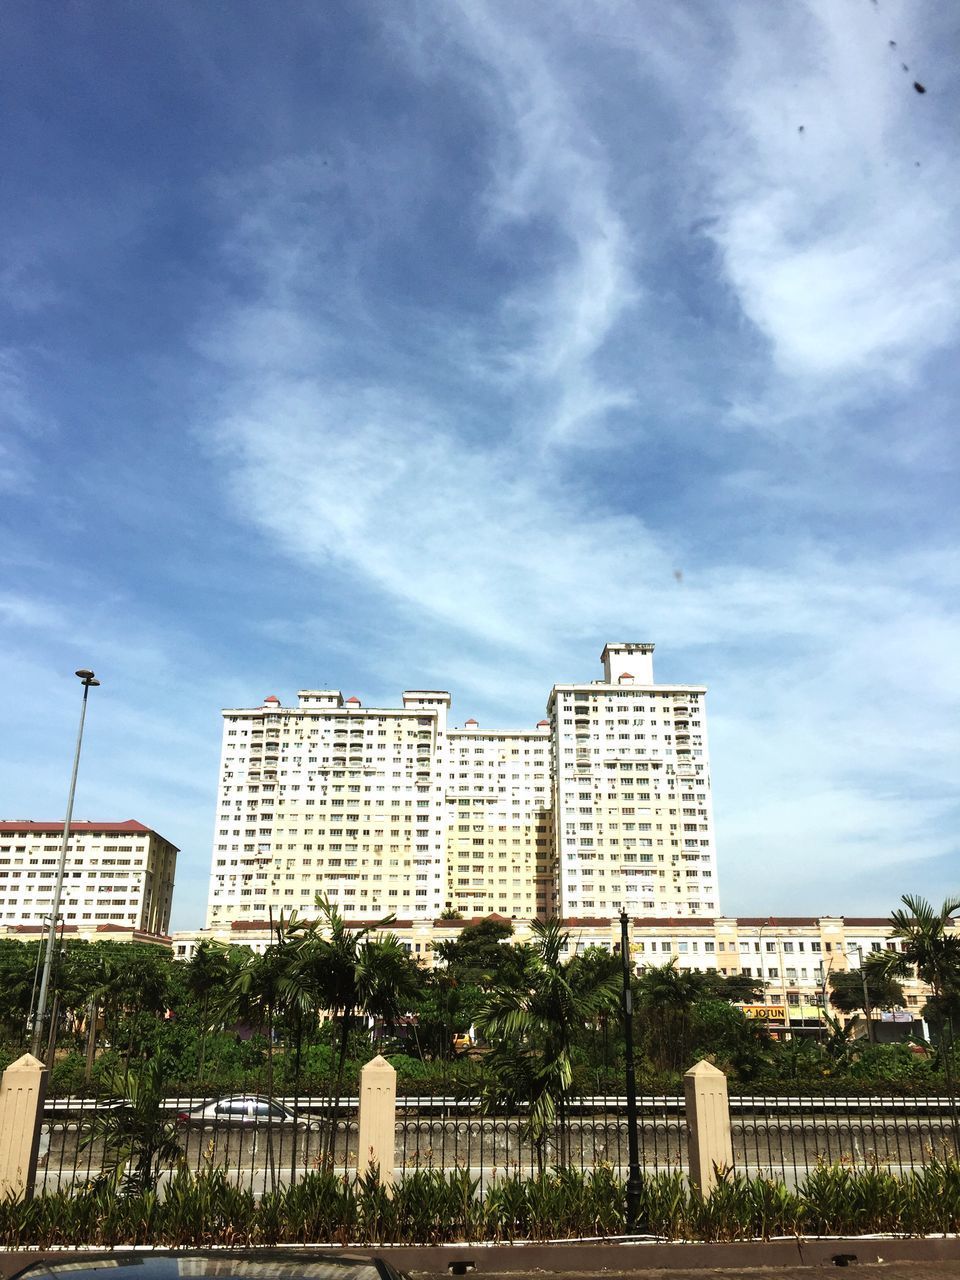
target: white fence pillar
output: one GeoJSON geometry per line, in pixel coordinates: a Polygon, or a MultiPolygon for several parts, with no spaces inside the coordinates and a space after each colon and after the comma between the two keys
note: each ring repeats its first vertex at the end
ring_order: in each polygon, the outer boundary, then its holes
{"type": "Polygon", "coordinates": [[[727,1083],[725,1074],[706,1061],[702,1060],[684,1074],[684,1085],[688,1131],[688,1160],[690,1182],[704,1195],[708,1195],[717,1182],[717,1170],[723,1171],[731,1168],[733,1163],[732,1142],[727,1083]]]}
{"type": "Polygon", "coordinates": [[[30,1199],[34,1188],[43,1108],[46,1092],[48,1073],[43,1063],[29,1054],[24,1054],[4,1071],[0,1085],[0,1199],[10,1196],[19,1199],[30,1199]]]}
{"type": "Polygon", "coordinates": [[[357,1162],[358,1173],[365,1174],[372,1169],[379,1172],[380,1181],[386,1186],[394,1181],[396,1102],[396,1071],[384,1057],[378,1055],[364,1066],[360,1073],[359,1110],[359,1132],[357,1162]]]}

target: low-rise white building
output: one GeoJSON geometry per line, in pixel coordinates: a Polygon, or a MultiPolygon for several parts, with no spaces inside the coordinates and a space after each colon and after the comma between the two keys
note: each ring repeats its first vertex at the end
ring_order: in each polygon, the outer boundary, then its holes
{"type": "MultiPolygon", "coordinates": [[[[755,981],[763,993],[748,1011],[776,1026],[815,1019],[824,1006],[829,1012],[830,975],[860,968],[861,958],[878,951],[903,949],[900,941],[891,937],[891,926],[883,917],[716,917],[710,918],[631,917],[628,924],[632,965],[636,971],[671,963],[684,970],[714,971],[724,976],[741,976],[755,981]]],[[[426,968],[434,967],[433,944],[455,938],[467,924],[476,924],[481,917],[470,919],[398,919],[382,931],[394,933],[411,956],[426,968]]],[[[274,938],[267,921],[237,922],[222,928],[176,932],[171,939],[176,959],[189,960],[202,938],[264,950],[274,938]]],[[[570,958],[590,947],[619,952],[621,941],[620,917],[568,917],[563,924],[568,934],[567,953],[570,958]]],[[[928,996],[927,986],[914,978],[904,979],[905,1009],[917,1016],[928,996]]],[[[491,917],[513,926],[513,943],[531,940],[531,920],[511,920],[494,912],[491,917]]]]}

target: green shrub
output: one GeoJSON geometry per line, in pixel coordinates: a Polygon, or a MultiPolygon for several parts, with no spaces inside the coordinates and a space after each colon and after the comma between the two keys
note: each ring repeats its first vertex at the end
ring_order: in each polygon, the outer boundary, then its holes
{"type": "MultiPolygon", "coordinates": [[[[507,1241],[616,1236],[624,1233],[624,1183],[610,1170],[557,1170],[531,1178],[507,1175],[489,1184],[481,1196],[478,1181],[465,1171],[420,1170],[409,1174],[388,1191],[374,1176],[347,1178],[319,1170],[259,1197],[236,1182],[225,1168],[214,1165],[194,1174],[181,1167],[155,1192],[125,1194],[121,1175],[77,1190],[43,1194],[26,1203],[9,1198],[0,1202],[0,1247],[114,1246],[150,1243],[169,1247],[242,1246],[284,1243],[438,1243],[469,1240],[507,1241]]],[[[705,1198],[689,1188],[681,1172],[648,1175],[642,1182],[639,1230],[666,1239],[741,1240],[789,1235],[838,1235],[872,1233],[912,1235],[960,1231],[960,1162],[937,1162],[898,1178],[881,1169],[831,1166],[814,1170],[792,1191],[774,1180],[729,1174],[705,1198]]]]}

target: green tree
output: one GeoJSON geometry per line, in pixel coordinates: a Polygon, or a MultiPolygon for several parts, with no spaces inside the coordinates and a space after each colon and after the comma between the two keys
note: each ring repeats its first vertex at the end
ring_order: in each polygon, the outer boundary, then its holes
{"type": "Polygon", "coordinates": [[[888,1010],[903,1006],[905,997],[902,985],[892,973],[883,953],[879,953],[875,960],[872,955],[865,959],[863,969],[834,972],[829,975],[830,999],[834,1007],[847,1014],[864,1010],[864,979],[866,979],[867,999],[872,1009],[888,1010]]]}
{"type": "Polygon", "coordinates": [[[107,1075],[106,1084],[112,1096],[112,1105],[99,1109],[87,1123],[82,1147],[86,1148],[99,1141],[104,1147],[103,1171],[122,1179],[123,1188],[133,1194],[155,1189],[162,1165],[177,1161],[184,1154],[177,1127],[164,1105],[164,1084],[162,1064],[156,1059],[149,1059],[137,1065],[137,1070],[116,1068],[107,1075]]]}
{"type": "Polygon", "coordinates": [[[644,1021],[644,1037],[648,1056],[662,1070],[680,1070],[686,1065],[691,1041],[691,1018],[694,1007],[701,995],[702,985],[695,972],[679,969],[675,958],[665,965],[645,968],[638,980],[640,1010],[644,1021]]]}
{"type": "MultiPolygon", "coordinates": [[[[924,1012],[935,1011],[941,1015],[943,1068],[951,1097],[955,1096],[954,1055],[956,1010],[960,1000],[960,937],[955,929],[947,931],[953,916],[960,912],[960,898],[947,898],[938,910],[926,899],[913,895],[904,895],[901,900],[905,909],[896,909],[891,915],[892,937],[902,939],[901,960],[915,967],[918,977],[930,987],[932,998],[924,1012]]],[[[957,1118],[954,1112],[953,1122],[956,1134],[957,1118]]]]}
{"type": "Polygon", "coordinates": [[[504,944],[514,935],[511,922],[494,917],[488,917],[472,925],[465,926],[455,938],[433,944],[433,952],[435,959],[462,980],[486,981],[494,971],[498,970],[504,957],[504,944]]]}
{"type": "Polygon", "coordinates": [[[772,1065],[774,1048],[766,1026],[761,1020],[748,1018],[728,1000],[699,997],[690,1011],[690,1046],[689,1061],[680,1065],[686,1066],[701,1057],[709,1057],[725,1072],[741,1082],[754,1081],[772,1065]]]}
{"type": "Polygon", "coordinates": [[[701,971],[693,971],[697,974],[702,997],[733,1003],[753,1004],[762,1002],[765,991],[765,985],[762,978],[755,978],[740,974],[723,975],[714,970],[701,971]]]}
{"type": "Polygon", "coordinates": [[[422,974],[413,1007],[416,1016],[415,1033],[417,1050],[422,1061],[432,1059],[447,1060],[454,1054],[453,1042],[455,1036],[466,1033],[472,1025],[485,996],[480,986],[464,980],[453,970],[442,966],[422,974]]]}
{"type": "Polygon", "coordinates": [[[478,1014],[477,1027],[492,1045],[485,1061],[492,1078],[484,1096],[487,1107],[525,1103],[530,1107],[529,1129],[539,1142],[557,1120],[561,1139],[561,1163],[565,1155],[565,1112],[573,1078],[572,1052],[575,1036],[584,1026],[595,1021],[603,1011],[616,1008],[620,983],[616,975],[608,975],[591,988],[574,985],[562,958],[570,939],[558,920],[532,922],[533,943],[522,952],[525,964],[523,981],[516,985],[494,987],[478,1014]]]}

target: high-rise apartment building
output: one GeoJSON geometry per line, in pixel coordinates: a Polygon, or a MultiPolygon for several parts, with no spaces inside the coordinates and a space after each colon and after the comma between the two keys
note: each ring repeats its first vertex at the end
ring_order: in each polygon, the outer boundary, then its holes
{"type": "MultiPolygon", "coordinates": [[[[169,923],[178,849],[153,830],[132,819],[124,822],[75,822],[71,824],[59,920],[69,929],[92,930],[102,926],[116,926],[155,935],[167,934],[169,923]]],[[[0,926],[7,929],[23,926],[40,926],[50,913],[63,836],[63,822],[0,821],[0,926]]]]}
{"type": "Polygon", "coordinates": [[[446,831],[447,905],[465,917],[494,913],[519,919],[549,916],[557,910],[554,870],[552,780],[549,723],[542,720],[535,731],[481,730],[476,721],[468,720],[462,729],[451,729],[448,735],[447,796],[446,831]]]}
{"type": "Polygon", "coordinates": [[[446,691],[406,691],[400,708],[369,708],[335,690],[303,690],[293,708],[271,695],[259,708],[226,709],[207,922],[208,928],[311,911],[319,891],[352,920],[394,914],[403,919],[431,920],[450,910],[469,917],[494,913],[518,919],[629,910],[685,915],[714,914],[718,910],[703,687],[653,685],[651,645],[608,645],[603,652],[604,681],[553,687],[545,719],[532,730],[481,729],[475,720],[448,728],[450,696],[446,691]]]}
{"type": "Polygon", "coordinates": [[[344,699],[339,690],[300,691],[296,707],[283,707],[274,695],[258,708],[225,710],[217,820],[207,922],[211,926],[233,919],[258,919],[311,910],[320,891],[351,918],[397,913],[436,916],[444,909],[445,891],[447,716],[451,695],[442,691],[406,691],[400,708],[364,708],[357,697],[344,699]]]}
{"type": "Polygon", "coordinates": [[[554,807],[559,895],[565,916],[610,916],[625,908],[631,915],[712,916],[719,912],[704,686],[654,684],[652,644],[610,643],[602,650],[603,681],[554,685],[548,703],[553,745],[554,807]]]}

